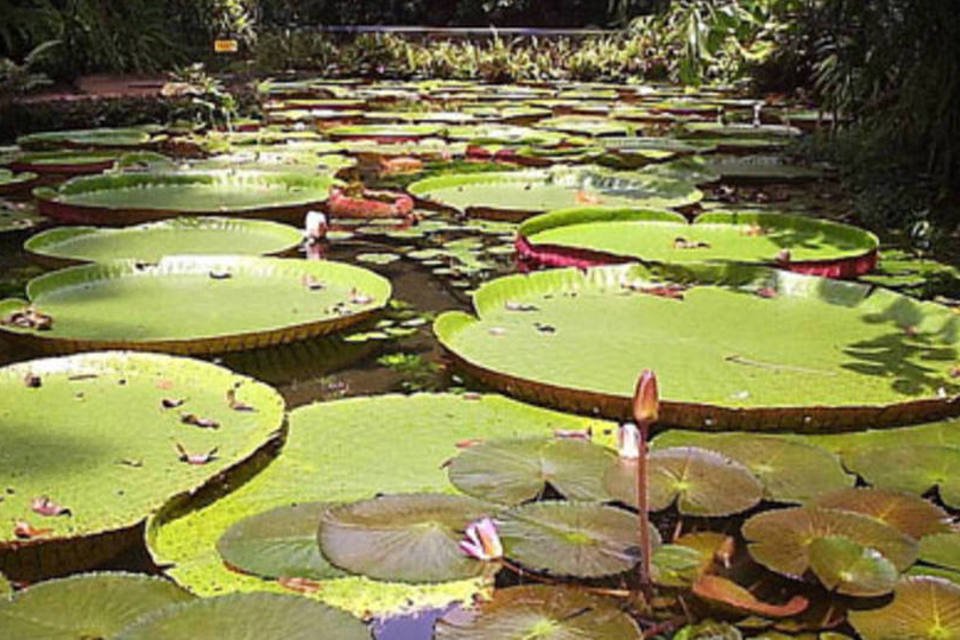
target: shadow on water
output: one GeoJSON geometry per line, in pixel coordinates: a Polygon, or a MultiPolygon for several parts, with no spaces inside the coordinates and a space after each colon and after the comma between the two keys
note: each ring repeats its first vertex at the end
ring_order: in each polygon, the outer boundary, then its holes
{"type": "Polygon", "coordinates": [[[375,640],[430,640],[433,636],[434,625],[439,618],[458,608],[458,604],[443,608],[422,610],[408,615],[376,619],[372,624],[375,640]]]}

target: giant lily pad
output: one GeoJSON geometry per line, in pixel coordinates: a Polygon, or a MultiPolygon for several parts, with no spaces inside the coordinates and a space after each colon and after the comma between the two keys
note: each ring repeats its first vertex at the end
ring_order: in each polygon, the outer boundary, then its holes
{"type": "MultiPolygon", "coordinates": [[[[103,348],[125,348],[182,353],[217,353],[285,343],[331,333],[365,320],[386,304],[391,292],[389,283],[380,276],[356,266],[326,261],[309,261],[231,256],[172,256],[150,265],[131,261],[113,261],[68,268],[35,278],[26,286],[31,305],[53,319],[47,330],[8,324],[0,326],[6,337],[51,352],[70,352],[103,348]]],[[[29,307],[25,301],[0,300],[0,318],[14,317],[29,307]]]]}
{"type": "Polygon", "coordinates": [[[860,487],[844,489],[819,495],[812,500],[809,504],[821,507],[851,511],[864,514],[875,518],[918,540],[936,534],[943,534],[952,531],[950,515],[944,510],[931,502],[914,495],[881,489],[860,487]]]}
{"type": "Polygon", "coordinates": [[[211,217],[203,218],[188,218],[184,217],[117,229],[86,227],[67,227],[55,228],[33,236],[24,243],[25,250],[47,261],[55,263],[98,262],[120,259],[134,259],[147,262],[155,262],[168,255],[200,254],[211,255],[276,255],[288,253],[296,249],[303,239],[302,232],[294,227],[268,221],[211,217]]]}
{"type": "Polygon", "coordinates": [[[800,577],[811,566],[812,556],[818,550],[810,546],[818,539],[842,536],[863,547],[876,550],[901,571],[913,564],[917,556],[917,544],[915,540],[874,518],[853,512],[815,507],[798,507],[764,512],[753,516],[743,524],[742,533],[749,543],[749,552],[755,561],[775,572],[791,577],[800,577]]]}
{"type": "Polygon", "coordinates": [[[892,446],[868,446],[844,456],[846,466],[860,475],[871,484],[882,488],[923,494],[936,487],[943,502],[950,506],[960,507],[960,447],[956,446],[929,444],[907,447],[896,444],[892,446]]]}
{"type": "Polygon", "coordinates": [[[442,126],[435,124],[365,124],[361,125],[348,125],[334,127],[325,131],[325,135],[333,140],[373,140],[389,142],[413,141],[429,137],[434,137],[442,132],[442,126]]]}
{"type": "Polygon", "coordinates": [[[570,409],[626,420],[638,372],[644,368],[655,369],[662,383],[662,423],[700,428],[795,429],[810,431],[832,426],[879,425],[953,414],[958,407],[950,400],[960,389],[951,371],[959,356],[956,343],[960,317],[946,307],[855,284],[766,269],[729,266],[652,267],[629,265],[580,270],[564,269],[505,277],[487,283],[473,296],[478,318],[459,312],[444,313],[434,325],[441,343],[470,374],[513,394],[570,409]]]}
{"type": "Polygon", "coordinates": [[[889,605],[876,609],[849,612],[849,621],[864,640],[955,640],[960,638],[960,587],[947,580],[933,577],[909,577],[901,580],[894,592],[894,599],[889,605]]]}
{"type": "Polygon", "coordinates": [[[798,129],[783,125],[757,125],[746,123],[695,122],[686,124],[682,127],[684,136],[700,138],[730,138],[789,139],[799,137],[803,133],[798,129]]]}
{"type": "Polygon", "coordinates": [[[822,169],[814,167],[785,163],[777,156],[747,156],[736,158],[713,159],[709,164],[710,169],[718,174],[721,181],[725,183],[754,185],[761,184],[800,183],[816,181],[827,177],[828,173],[822,169]]]}
{"type": "Polygon", "coordinates": [[[560,133],[519,126],[484,124],[455,127],[450,127],[444,134],[447,139],[468,142],[475,145],[496,144],[512,145],[533,144],[541,146],[558,146],[568,137],[560,133]]]}
{"type": "MultiPolygon", "coordinates": [[[[657,512],[675,504],[681,514],[697,516],[725,516],[745,511],[759,503],[763,495],[763,487],[746,467],[720,454],[695,447],[679,447],[657,450],[648,456],[648,496],[650,509],[657,512]]],[[[637,507],[637,466],[635,461],[617,460],[607,473],[605,479],[608,488],[613,496],[625,503],[637,507]]]]}
{"type": "Polygon", "coordinates": [[[159,578],[140,575],[116,573],[94,573],[41,583],[20,592],[7,601],[0,599],[0,628],[5,638],[21,640],[74,640],[78,638],[114,638],[120,631],[144,617],[170,606],[193,600],[192,596],[169,582],[159,578]]]}
{"type": "Polygon", "coordinates": [[[15,193],[27,189],[35,183],[38,178],[38,174],[30,172],[15,173],[8,169],[0,168],[0,195],[6,195],[15,193]]]}
{"type": "MultiPolygon", "coordinates": [[[[365,499],[384,492],[454,492],[442,464],[458,453],[455,444],[479,438],[490,439],[529,436],[550,437],[555,429],[580,430],[592,426],[598,434],[611,424],[528,406],[496,396],[462,397],[450,395],[387,396],[318,403],[292,412],[288,437],[281,455],[257,476],[222,499],[208,504],[170,503],[148,525],[148,543],[155,560],[179,583],[203,596],[232,591],[282,590],[282,586],[227,570],[215,548],[221,536],[233,523],[273,508],[312,501],[343,502],[365,499]]],[[[452,601],[468,599],[485,585],[480,579],[433,585],[375,582],[360,576],[320,581],[320,588],[311,596],[358,614],[395,612],[412,606],[442,606],[452,601]]]]}
{"type": "Polygon", "coordinates": [[[656,263],[729,262],[777,265],[794,271],[816,275],[852,277],[869,271],[876,263],[879,241],[872,233],[848,225],[822,220],[774,213],[714,212],[701,215],[690,225],[681,217],[659,212],[636,209],[578,208],[552,212],[527,220],[520,226],[518,244],[522,256],[539,263],[555,266],[590,266],[637,260],[656,263]],[[784,250],[791,252],[786,262],[781,257],[784,250]]]}
{"type": "Polygon", "coordinates": [[[477,577],[485,571],[485,565],[466,555],[458,545],[470,523],[492,515],[490,505],[472,498],[439,494],[401,494],[381,497],[327,509],[321,516],[318,537],[322,554],[334,565],[344,570],[379,580],[418,583],[446,582],[477,577]]]}
{"type": "Polygon", "coordinates": [[[327,174],[312,175],[301,172],[243,172],[222,171],[170,173],[157,172],[113,174],[75,178],[55,189],[45,188],[36,190],[40,213],[63,222],[113,225],[134,223],[173,217],[184,214],[205,215],[229,214],[282,218],[300,222],[305,211],[316,207],[327,199],[329,187],[336,182],[327,174]]]}
{"type": "Polygon", "coordinates": [[[534,638],[549,640],[581,639],[586,640],[640,640],[642,635],[635,621],[623,611],[616,600],[603,598],[571,587],[555,587],[539,585],[516,587],[497,591],[492,600],[480,603],[476,609],[466,612],[453,612],[440,619],[436,626],[436,640],[526,640],[534,638]]]}
{"type": "Polygon", "coordinates": [[[538,122],[533,126],[536,128],[582,136],[604,137],[609,136],[628,136],[634,133],[634,125],[603,117],[575,115],[570,115],[545,119],[538,122]]]}
{"type": "Polygon", "coordinates": [[[534,170],[500,173],[464,174],[425,179],[411,184],[407,189],[416,197],[436,204],[480,215],[519,217],[554,209],[590,204],[609,206],[672,207],[693,204],[701,199],[702,193],[688,183],[643,174],[614,172],[595,167],[579,168],[559,167],[547,170],[534,170]]]}
{"type": "MultiPolygon", "coordinates": [[[[500,531],[506,557],[532,570],[558,576],[598,577],[622,573],[631,570],[639,560],[638,525],[636,515],[618,508],[591,503],[556,501],[528,503],[504,513],[501,518],[500,531]]],[[[651,527],[651,538],[657,546],[661,542],[656,530],[651,527]]]]}
{"type": "Polygon", "coordinates": [[[135,623],[116,636],[116,640],[192,640],[196,638],[255,638],[259,640],[311,640],[317,638],[328,640],[369,640],[371,634],[359,620],[342,611],[295,596],[264,593],[256,594],[235,594],[214,598],[196,600],[192,602],[166,608],[135,623]]]}
{"type": "Polygon", "coordinates": [[[46,219],[36,214],[36,209],[32,205],[23,203],[14,203],[3,200],[0,200],[0,234],[8,232],[14,232],[28,230],[42,223],[46,219]]]}
{"type": "Polygon", "coordinates": [[[136,525],[168,498],[195,489],[268,443],[283,424],[284,402],[273,389],[208,363],[159,355],[116,353],[102,353],[31,361],[0,368],[0,436],[5,444],[0,452],[0,482],[9,492],[0,503],[0,521],[7,524],[0,532],[0,565],[9,575],[28,578],[41,569],[48,574],[63,570],[56,563],[63,561],[89,567],[123,547],[136,525]],[[62,553],[43,564],[45,547],[53,552],[73,544],[73,554],[62,553]],[[44,533],[29,536],[12,525],[20,521],[44,533]],[[251,408],[247,411],[232,410],[227,395],[251,408]],[[210,429],[190,424],[183,416],[195,416],[190,422],[206,421],[210,429]],[[92,537],[115,532],[113,540],[92,537]],[[199,456],[191,464],[186,455],[199,456]]]}
{"type": "Polygon", "coordinates": [[[224,561],[230,568],[246,573],[272,579],[295,578],[319,580],[343,576],[343,572],[333,567],[320,553],[317,543],[317,528],[322,515],[333,505],[315,502],[280,507],[244,519],[231,526],[218,541],[217,548],[224,561]]]}
{"type": "Polygon", "coordinates": [[[570,500],[606,500],[608,495],[603,486],[602,475],[615,456],[610,450],[587,442],[564,439],[525,439],[487,442],[468,448],[450,463],[448,469],[451,482],[465,493],[486,500],[509,504],[516,504],[542,496],[548,485],[570,500]]]}
{"type": "Polygon", "coordinates": [[[825,587],[838,593],[860,597],[874,597],[889,593],[893,590],[899,576],[897,568],[879,552],[874,549],[863,546],[843,536],[827,536],[814,539],[809,548],[811,570],[825,587]]]}
{"type": "Polygon", "coordinates": [[[763,483],[765,499],[783,502],[806,502],[822,494],[850,487],[855,481],[854,477],[846,473],[837,456],[822,448],[808,443],[775,436],[741,433],[719,434],[706,434],[690,431],[671,430],[659,435],[654,441],[654,447],[698,446],[721,453],[743,464],[763,483]]]}
{"type": "Polygon", "coordinates": [[[90,148],[106,148],[127,149],[145,147],[151,142],[151,133],[145,128],[103,128],[99,129],[70,130],[44,132],[25,135],[17,138],[17,144],[24,149],[90,148]]]}
{"type": "Polygon", "coordinates": [[[26,153],[19,155],[9,164],[14,171],[28,171],[40,174],[75,175],[99,173],[112,167],[122,152],[98,151],[61,151],[40,152],[26,153]]]}

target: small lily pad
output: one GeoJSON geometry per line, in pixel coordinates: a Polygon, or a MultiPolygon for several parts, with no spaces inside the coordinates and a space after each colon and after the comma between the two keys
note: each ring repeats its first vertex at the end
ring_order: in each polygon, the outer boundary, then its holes
{"type": "Polygon", "coordinates": [[[124,628],[146,615],[168,606],[192,600],[194,596],[165,580],[148,576],[118,573],[80,574],[79,575],[41,583],[17,593],[8,600],[0,600],[0,629],[4,638],[23,640],[73,640],[79,638],[112,638],[124,628]]]}
{"type": "Polygon", "coordinates": [[[117,636],[115,640],[193,640],[197,638],[255,638],[259,640],[312,640],[319,637],[325,640],[369,640],[371,634],[359,620],[342,611],[298,596],[263,593],[251,593],[196,600],[192,602],[167,608],[129,627],[117,636]]]}
{"type": "MultiPolygon", "coordinates": [[[[558,501],[543,501],[520,506],[502,514],[500,532],[506,556],[529,569],[557,576],[598,577],[622,573],[633,568],[639,560],[637,516],[624,510],[599,504],[558,501]]],[[[651,526],[651,537],[655,545],[659,545],[659,535],[651,526]]]]}
{"type": "Polygon", "coordinates": [[[271,579],[286,578],[300,578],[319,580],[343,576],[343,572],[331,566],[320,553],[316,543],[317,526],[321,516],[331,505],[327,503],[313,502],[304,504],[280,507],[240,520],[229,528],[219,540],[217,548],[225,563],[235,570],[271,579]]]}
{"type": "Polygon", "coordinates": [[[841,594],[862,597],[873,597],[883,595],[893,590],[899,576],[897,568],[879,552],[871,548],[865,547],[843,536],[827,536],[814,539],[809,548],[811,569],[824,586],[841,594]]]}
{"type": "Polygon", "coordinates": [[[801,577],[811,565],[811,544],[819,538],[842,536],[865,547],[877,550],[901,571],[912,565],[917,556],[917,544],[915,540],[874,518],[853,512],[815,507],[796,507],[765,512],[753,516],[743,524],[742,533],[749,543],[748,550],[755,561],[773,571],[789,577],[801,577]]]}
{"type": "Polygon", "coordinates": [[[511,505],[535,499],[544,493],[548,485],[570,500],[607,500],[609,496],[603,486],[602,479],[604,471],[616,456],[611,451],[588,442],[564,439],[523,439],[485,442],[468,448],[452,461],[448,469],[450,481],[463,492],[478,498],[511,505]]]}
{"type": "Polygon", "coordinates": [[[469,523],[492,514],[488,506],[472,498],[439,494],[403,494],[382,497],[328,509],[321,517],[318,537],[322,553],[334,566],[378,580],[418,583],[431,583],[466,579],[481,575],[486,565],[467,556],[458,546],[469,523]]]}
{"type": "Polygon", "coordinates": [[[356,256],[357,261],[370,264],[379,265],[388,265],[400,259],[399,255],[393,253],[386,252],[382,253],[361,253],[356,256]]]}
{"type": "Polygon", "coordinates": [[[872,485],[882,488],[903,491],[921,495],[936,487],[944,503],[952,507],[960,507],[960,447],[941,445],[923,445],[903,447],[896,444],[892,446],[865,448],[844,457],[845,465],[860,475],[872,485]]]}
{"type": "Polygon", "coordinates": [[[920,540],[919,559],[924,562],[960,572],[960,533],[952,532],[950,533],[940,533],[927,536],[920,540]]]}
{"type": "Polygon", "coordinates": [[[438,620],[436,628],[435,640],[507,640],[576,638],[586,640],[640,640],[642,635],[635,621],[621,609],[619,602],[570,587],[557,587],[537,585],[497,590],[492,600],[484,602],[465,616],[462,612],[451,613],[438,620]]]}
{"type": "Polygon", "coordinates": [[[950,517],[948,513],[933,503],[912,494],[880,489],[859,487],[840,490],[819,496],[810,503],[814,506],[858,512],[875,518],[913,538],[920,539],[931,534],[946,533],[952,530],[950,517]]]}
{"type": "Polygon", "coordinates": [[[960,586],[941,578],[923,576],[903,578],[895,589],[893,602],[878,609],[849,612],[849,622],[864,640],[955,640],[960,637],[960,586]]]}
{"type": "MultiPolygon", "coordinates": [[[[654,511],[666,509],[675,503],[680,514],[709,517],[729,515],[746,511],[759,503],[763,495],[763,487],[746,467],[718,453],[694,447],[676,447],[652,452],[649,457],[648,490],[650,508],[654,511]]],[[[631,506],[637,506],[636,461],[617,460],[608,470],[605,477],[605,483],[611,495],[631,506]]]]}

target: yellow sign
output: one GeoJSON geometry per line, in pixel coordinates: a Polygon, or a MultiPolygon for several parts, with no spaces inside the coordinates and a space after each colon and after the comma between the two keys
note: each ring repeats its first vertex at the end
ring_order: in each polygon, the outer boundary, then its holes
{"type": "Polygon", "coordinates": [[[214,43],[214,51],[217,53],[236,53],[239,47],[237,39],[217,39],[214,43]]]}

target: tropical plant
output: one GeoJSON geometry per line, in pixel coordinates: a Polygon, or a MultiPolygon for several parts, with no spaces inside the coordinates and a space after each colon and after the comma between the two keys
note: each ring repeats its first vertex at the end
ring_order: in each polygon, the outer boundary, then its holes
{"type": "Polygon", "coordinates": [[[53,40],[42,43],[30,51],[24,58],[22,63],[17,63],[9,58],[0,58],[0,106],[50,83],[49,77],[44,73],[36,71],[35,68],[47,52],[60,44],[60,41],[53,40]]]}

